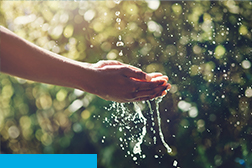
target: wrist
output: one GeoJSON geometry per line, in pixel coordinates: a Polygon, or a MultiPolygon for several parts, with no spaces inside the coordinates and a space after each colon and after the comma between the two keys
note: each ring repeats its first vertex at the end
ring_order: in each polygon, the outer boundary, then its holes
{"type": "Polygon", "coordinates": [[[93,64],[87,63],[79,62],[77,66],[77,70],[76,71],[74,74],[74,81],[73,79],[74,88],[85,91],[91,93],[95,94],[94,83],[93,84],[94,79],[92,79],[96,77],[96,74],[95,74],[97,70],[93,67],[93,64]]]}

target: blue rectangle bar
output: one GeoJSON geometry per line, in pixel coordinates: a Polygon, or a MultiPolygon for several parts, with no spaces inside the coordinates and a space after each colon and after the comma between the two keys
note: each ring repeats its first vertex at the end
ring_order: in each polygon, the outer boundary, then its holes
{"type": "Polygon", "coordinates": [[[97,168],[97,154],[0,154],[0,159],[1,167],[5,166],[9,168],[15,168],[19,167],[32,168],[62,168],[76,167],[87,168],[97,168]]]}

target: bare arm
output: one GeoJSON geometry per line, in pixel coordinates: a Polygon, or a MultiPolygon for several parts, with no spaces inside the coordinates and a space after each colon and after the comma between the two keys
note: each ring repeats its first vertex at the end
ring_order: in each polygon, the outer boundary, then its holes
{"type": "MultiPolygon", "coordinates": [[[[89,71],[83,66],[81,66],[79,62],[63,57],[39,47],[17,36],[13,33],[1,26],[0,31],[0,37],[1,71],[5,73],[34,81],[52,84],[75,88],[79,88],[77,75],[82,71],[89,71]]],[[[85,73],[81,75],[84,77],[85,73]]]]}
{"type": "Polygon", "coordinates": [[[0,70],[5,73],[34,81],[56,85],[80,89],[97,95],[107,100],[122,102],[145,100],[159,96],[165,93],[164,90],[171,87],[166,82],[168,78],[159,74],[149,75],[134,67],[115,61],[102,61],[95,64],[84,63],[72,60],[59,55],[39,47],[19,37],[2,26],[0,28],[0,70]]]}

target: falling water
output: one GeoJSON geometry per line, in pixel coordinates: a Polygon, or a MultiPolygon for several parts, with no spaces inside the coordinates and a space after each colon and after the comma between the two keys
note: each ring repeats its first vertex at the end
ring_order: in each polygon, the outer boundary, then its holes
{"type": "MultiPolygon", "coordinates": [[[[144,107],[146,104],[149,109],[151,118],[151,125],[150,129],[155,135],[155,129],[153,128],[155,125],[154,116],[154,112],[156,111],[158,126],[159,135],[162,142],[168,153],[172,153],[172,149],[169,146],[165,141],[161,125],[161,119],[159,109],[159,104],[162,100],[162,96],[157,98],[155,98],[155,102],[156,110],[153,111],[150,101],[141,102],[127,103],[128,104],[123,103],[119,103],[113,102],[108,109],[106,106],[105,109],[112,112],[109,120],[106,116],[104,121],[113,127],[118,127],[119,132],[122,132],[125,138],[119,137],[119,141],[121,142],[120,147],[124,150],[125,148],[132,147],[132,152],[127,150],[127,154],[131,156],[135,162],[138,159],[134,155],[138,154],[141,158],[145,158],[145,154],[142,154],[142,150],[141,146],[147,133],[147,119],[144,117],[143,112],[144,107]],[[125,106],[129,104],[129,108],[125,106]],[[126,141],[130,141],[129,143],[126,141]]],[[[153,136],[153,144],[156,145],[156,136],[153,136]]]]}
{"type": "MultiPolygon", "coordinates": [[[[168,153],[171,153],[172,151],[172,150],[166,142],[165,143],[164,137],[161,126],[161,119],[159,109],[159,103],[162,102],[162,98],[164,97],[159,97],[155,99],[156,107],[157,119],[158,121],[159,135],[163,144],[167,150],[168,153]]],[[[149,106],[150,111],[152,111],[152,109],[150,101],[147,101],[147,102],[149,106]]]]}
{"type": "Polygon", "coordinates": [[[124,46],[124,44],[121,40],[121,36],[120,34],[118,38],[119,40],[116,44],[116,46],[124,46]]]}
{"type": "MultiPolygon", "coordinates": [[[[119,26],[116,28],[119,30],[121,30],[120,24],[121,22],[121,18],[119,17],[120,15],[120,11],[116,11],[115,14],[117,18],[116,17],[116,21],[119,26]]],[[[116,42],[116,46],[119,47],[125,46],[124,45],[124,43],[123,43],[121,35],[119,35],[118,38],[119,41],[116,42]]],[[[121,50],[120,49],[119,56],[123,56],[123,51],[121,50]]]]}
{"type": "MultiPolygon", "coordinates": [[[[106,117],[104,121],[105,122],[114,127],[118,126],[118,130],[123,134],[125,138],[119,137],[120,145],[121,149],[125,151],[125,148],[132,147],[132,152],[128,150],[127,154],[132,157],[133,161],[137,161],[137,157],[134,155],[139,155],[143,160],[146,156],[142,154],[142,150],[141,146],[147,133],[147,120],[144,116],[142,110],[144,109],[140,105],[145,106],[146,104],[149,109],[151,118],[151,125],[150,129],[154,135],[153,138],[153,144],[155,145],[157,139],[155,135],[156,131],[154,128],[155,124],[154,115],[154,110],[152,110],[150,100],[142,103],[144,104],[134,102],[133,105],[133,110],[129,110],[124,103],[119,103],[113,102],[110,106],[110,108],[105,107],[105,109],[109,111],[113,110],[110,119],[106,117]],[[130,141],[129,143],[126,141],[130,141]]],[[[168,153],[172,153],[172,149],[169,146],[165,141],[161,126],[161,121],[159,109],[159,104],[162,100],[162,97],[160,97],[155,99],[156,110],[156,114],[158,123],[158,129],[160,138],[162,142],[168,153]]],[[[120,23],[121,25],[120,10],[115,12],[116,17],[117,29],[121,30],[120,23]]],[[[121,34],[119,35],[116,44],[117,47],[123,47],[124,45],[121,34]]],[[[121,49],[118,56],[123,56],[123,52],[121,49]]],[[[122,1],[120,0],[114,0],[115,3],[118,4],[122,1]]],[[[133,103],[127,103],[131,105],[133,103]]],[[[104,142],[104,139],[101,141],[104,142]]]]}
{"type": "Polygon", "coordinates": [[[139,139],[138,137],[138,141],[135,145],[133,149],[133,153],[136,154],[140,154],[141,156],[141,146],[139,146],[143,143],[143,139],[146,133],[146,123],[147,119],[144,117],[140,108],[137,104],[137,103],[134,102],[134,106],[136,113],[138,116],[141,121],[142,119],[142,121],[144,125],[142,129],[142,134],[141,132],[139,139]]]}

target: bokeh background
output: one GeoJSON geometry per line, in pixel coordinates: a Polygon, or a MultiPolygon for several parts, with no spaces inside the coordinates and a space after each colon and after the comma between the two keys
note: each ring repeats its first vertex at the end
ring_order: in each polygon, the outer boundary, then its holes
{"type": "MultiPolygon", "coordinates": [[[[133,1],[105,0],[99,1],[0,1],[0,24],[8,28],[20,36],[43,48],[75,60],[94,63],[100,60],[116,60],[136,66],[147,72],[161,72],[169,76],[172,87],[161,103],[159,108],[165,140],[172,147],[173,152],[168,154],[158,135],[157,120],[155,116],[153,127],[156,133],[148,129],[141,149],[146,158],[141,158],[137,155],[132,155],[132,146],[125,129],[121,129],[111,116],[117,114],[116,109],[106,110],[112,104],[91,94],[69,88],[38,83],[6,75],[0,73],[0,129],[1,153],[98,153],[98,168],[148,167],[166,167],[201,168],[252,167],[252,71],[251,67],[252,55],[252,2],[246,1],[157,1],[133,1]],[[153,136],[156,136],[156,144],[154,144],[153,136]],[[130,144],[122,147],[122,140],[124,145],[130,144]]],[[[142,104],[142,110],[149,123],[149,111],[147,106],[142,104]]],[[[141,122],[131,134],[137,134],[141,127],[141,122]]],[[[134,108],[129,104],[128,110],[134,114],[134,108]]],[[[156,106],[152,101],[153,110],[156,106]]]]}

